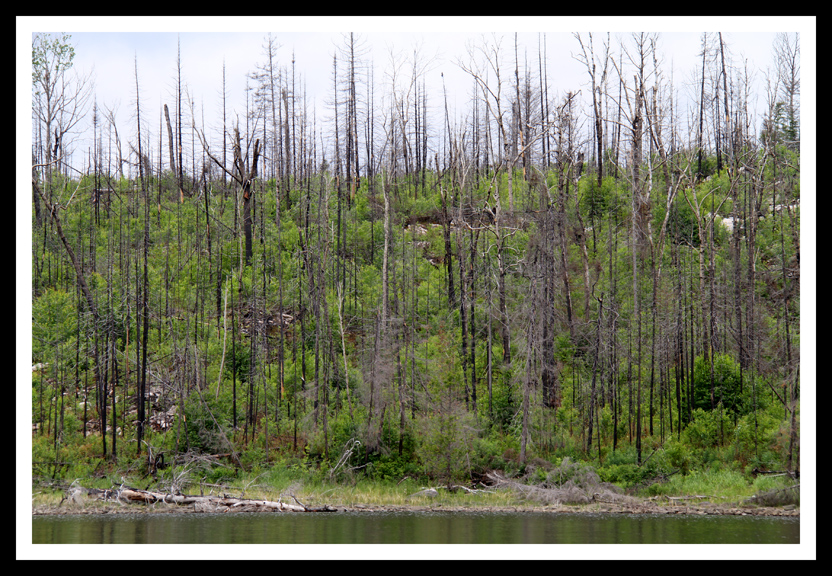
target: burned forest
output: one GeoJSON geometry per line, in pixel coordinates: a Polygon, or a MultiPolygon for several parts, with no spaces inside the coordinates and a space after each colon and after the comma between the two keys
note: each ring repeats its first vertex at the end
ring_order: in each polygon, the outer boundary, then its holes
{"type": "Polygon", "coordinates": [[[524,43],[514,34],[475,37],[448,65],[466,78],[460,91],[424,49],[408,48],[382,62],[362,35],[344,32],[333,44],[324,94],[309,94],[302,54],[269,33],[245,72],[215,61],[204,65],[216,79],[214,94],[193,94],[180,56],[189,39],[178,38],[163,96],[145,92],[140,55],[124,63],[134,77],[119,107],[97,97],[96,86],[107,81],[78,69],[72,35],[34,34],[32,40],[31,268],[32,346],[31,409],[32,477],[71,480],[129,471],[147,480],[190,477],[214,483],[241,473],[291,467],[330,482],[420,478],[423,485],[475,485],[550,469],[565,458],[594,466],[600,480],[624,486],[698,470],[730,470],[747,477],[774,472],[798,477],[800,468],[800,37],[794,33],[778,33],[765,67],[751,67],[728,33],[701,32],[692,70],[674,68],[661,33],[568,34],[569,52],[552,49],[553,33],[540,33],[524,43]],[[564,86],[554,70],[566,59],[580,64],[584,76],[573,86],[564,86]],[[226,102],[227,89],[245,83],[245,104],[226,102]],[[221,101],[223,114],[207,113],[202,97],[221,101]]]}

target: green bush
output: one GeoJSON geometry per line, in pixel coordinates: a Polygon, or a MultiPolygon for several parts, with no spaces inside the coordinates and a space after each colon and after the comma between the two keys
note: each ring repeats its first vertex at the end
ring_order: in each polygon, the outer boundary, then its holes
{"type": "Polygon", "coordinates": [[[627,444],[618,447],[615,451],[608,454],[604,461],[604,465],[611,466],[621,464],[635,464],[637,460],[637,455],[635,446],[631,444],[627,444]]]}
{"type": "Polygon", "coordinates": [[[612,464],[603,466],[597,469],[597,472],[601,481],[617,485],[625,488],[633,486],[643,481],[646,476],[646,470],[635,464],[612,464]]]}
{"type": "Polygon", "coordinates": [[[419,474],[418,466],[411,460],[407,458],[401,458],[397,456],[382,456],[372,461],[368,467],[368,473],[371,478],[382,481],[392,481],[397,482],[407,476],[415,476],[419,474]]]}
{"type": "Polygon", "coordinates": [[[752,468],[756,467],[762,470],[770,470],[777,460],[776,451],[770,450],[776,445],[779,426],[779,422],[770,414],[763,411],[756,414],[747,414],[738,419],[734,432],[734,457],[741,466],[752,468]]]}
{"type": "Polygon", "coordinates": [[[470,456],[471,464],[473,471],[478,472],[483,472],[494,469],[501,470],[506,470],[506,461],[503,456],[509,449],[518,450],[520,445],[508,438],[493,433],[485,437],[475,439],[473,443],[473,449],[470,456]]]}
{"type": "Polygon", "coordinates": [[[240,455],[240,462],[245,470],[254,471],[258,471],[266,462],[265,448],[255,445],[255,443],[251,443],[240,455]]]}
{"type": "Polygon", "coordinates": [[[617,198],[616,181],[612,176],[607,176],[602,179],[600,188],[596,178],[582,178],[579,182],[579,196],[581,199],[581,209],[587,219],[600,218],[608,214],[610,210],[617,198]]]}
{"type": "Polygon", "coordinates": [[[415,448],[415,452],[428,475],[450,484],[469,475],[469,455],[473,447],[475,424],[473,415],[467,411],[461,402],[454,400],[442,400],[432,413],[426,414],[419,418],[416,425],[419,442],[415,448]]]}
{"type": "Polygon", "coordinates": [[[689,448],[679,441],[669,440],[665,445],[664,449],[669,465],[684,475],[688,473],[692,464],[692,456],[689,448]]]}
{"type": "MultiPolygon", "coordinates": [[[[342,410],[335,415],[330,416],[329,423],[330,427],[328,432],[329,448],[330,455],[333,460],[338,461],[346,446],[352,446],[352,441],[357,440],[361,442],[360,432],[356,417],[351,418],[347,410],[342,410]]],[[[359,445],[353,456],[353,460],[355,460],[357,453],[364,453],[359,445]]]]}
{"type": "Polygon", "coordinates": [[[59,351],[70,350],[76,333],[77,315],[74,296],[62,290],[47,289],[32,303],[32,360],[39,362],[51,362],[60,357],[59,351]]]}
{"type": "Polygon", "coordinates": [[[682,434],[685,442],[694,447],[703,449],[712,448],[723,445],[731,440],[734,428],[733,424],[727,414],[723,410],[706,411],[701,408],[696,408],[693,412],[693,421],[685,429],[682,434]]]}
{"type": "Polygon", "coordinates": [[[185,419],[188,444],[191,449],[213,454],[227,451],[228,447],[226,440],[231,431],[218,428],[218,423],[231,422],[230,414],[225,414],[224,410],[225,406],[220,402],[215,402],[211,396],[203,394],[208,406],[201,401],[198,394],[192,394],[185,403],[185,419]]]}
{"type": "MultiPolygon", "coordinates": [[[[724,410],[737,414],[746,414],[750,407],[748,395],[751,387],[745,386],[741,394],[740,369],[739,364],[734,358],[727,354],[713,354],[713,373],[714,400],[715,406],[721,403],[724,410]]],[[[703,410],[711,410],[711,369],[710,362],[700,355],[694,362],[694,407],[703,410]]]]}

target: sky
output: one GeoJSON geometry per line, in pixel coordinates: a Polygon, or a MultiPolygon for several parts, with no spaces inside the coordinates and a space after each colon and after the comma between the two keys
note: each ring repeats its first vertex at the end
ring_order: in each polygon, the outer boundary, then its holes
{"type": "MultiPolygon", "coordinates": [[[[400,78],[409,76],[413,49],[418,47],[421,61],[430,67],[426,75],[430,108],[440,110],[444,86],[453,119],[466,112],[473,79],[457,65],[459,60],[466,60],[469,47],[494,34],[501,39],[505,57],[513,59],[514,33],[518,32],[519,56],[537,74],[539,44],[545,40],[550,95],[588,88],[586,67],[574,58],[579,47],[571,32],[594,32],[597,50],[606,32],[625,36],[634,31],[660,31],[659,52],[664,56],[666,75],[673,69],[674,85],[682,88],[696,70],[702,30],[721,30],[735,60],[747,59],[751,69],[761,70],[769,65],[775,32],[802,30],[806,19],[770,18],[703,18],[447,17],[272,17],[257,18],[231,17],[44,17],[18,18],[18,55],[26,58],[32,32],[69,32],[76,51],[74,69],[81,74],[91,73],[98,105],[115,111],[123,140],[135,139],[135,96],[137,71],[143,115],[151,132],[158,133],[162,104],[175,111],[175,87],[178,43],[181,54],[182,80],[194,100],[198,115],[204,116],[208,133],[222,118],[222,73],[225,65],[228,112],[244,118],[247,75],[265,62],[264,42],[271,32],[278,42],[278,65],[290,67],[293,56],[299,85],[303,85],[319,126],[331,117],[333,54],[344,45],[344,36],[353,30],[359,43],[368,49],[363,60],[373,62],[377,98],[386,93],[393,60],[401,64],[400,78]]],[[[75,134],[76,149],[86,150],[92,142],[81,134],[75,134]]],[[[508,61],[503,76],[509,80],[514,68],[508,61]]]]}

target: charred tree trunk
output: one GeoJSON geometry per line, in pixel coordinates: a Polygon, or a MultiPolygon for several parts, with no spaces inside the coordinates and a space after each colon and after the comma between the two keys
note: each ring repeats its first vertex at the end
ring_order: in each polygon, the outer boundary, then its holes
{"type": "MultiPolygon", "coordinates": [[[[169,115],[169,110],[167,104],[164,104],[164,112],[169,142],[169,160],[172,174],[177,175],[177,166],[174,151],[174,140],[169,115]]],[[[182,198],[180,194],[180,202],[182,198]]]]}

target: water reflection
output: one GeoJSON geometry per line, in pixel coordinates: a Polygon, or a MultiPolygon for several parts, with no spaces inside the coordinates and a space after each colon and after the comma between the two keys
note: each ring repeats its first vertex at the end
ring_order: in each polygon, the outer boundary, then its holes
{"type": "Polygon", "coordinates": [[[693,516],[529,513],[355,512],[329,513],[143,514],[42,516],[32,517],[32,543],[97,544],[449,544],[742,544],[800,543],[800,518],[736,516],[693,516]]]}

